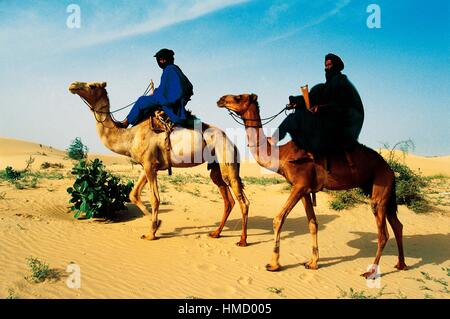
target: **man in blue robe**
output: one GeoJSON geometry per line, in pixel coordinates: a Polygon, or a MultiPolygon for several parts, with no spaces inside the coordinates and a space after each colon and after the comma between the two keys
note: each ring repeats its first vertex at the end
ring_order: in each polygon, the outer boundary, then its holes
{"type": "Polygon", "coordinates": [[[136,125],[146,118],[157,109],[162,109],[169,117],[172,122],[176,124],[183,125],[187,118],[185,107],[193,93],[193,87],[191,83],[178,66],[174,64],[174,51],[167,49],[162,49],[154,55],[159,66],[163,71],[159,87],[155,89],[154,94],[149,96],[142,96],[137,100],[124,121],[115,123],[120,127],[126,128],[130,125],[136,125]]]}

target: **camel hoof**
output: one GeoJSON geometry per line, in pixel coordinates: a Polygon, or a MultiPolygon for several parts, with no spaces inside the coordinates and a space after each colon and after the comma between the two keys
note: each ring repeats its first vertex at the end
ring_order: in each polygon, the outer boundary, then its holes
{"type": "Polygon", "coordinates": [[[371,271],[366,272],[361,275],[363,277],[366,279],[374,278],[375,273],[376,274],[375,270],[371,270],[371,271]]]}
{"type": "Polygon", "coordinates": [[[244,247],[248,246],[247,242],[245,241],[240,241],[235,244],[240,247],[244,247]]]}
{"type": "Polygon", "coordinates": [[[281,268],[282,267],[278,264],[274,265],[268,264],[266,266],[266,270],[271,272],[275,272],[280,270],[281,268]]]}
{"type": "Polygon", "coordinates": [[[313,270],[317,270],[319,268],[317,264],[317,263],[308,262],[304,264],[304,267],[307,269],[313,270]]]}
{"type": "Polygon", "coordinates": [[[400,263],[402,262],[398,262],[394,267],[399,270],[408,270],[408,269],[407,265],[404,262],[400,263]]]}
{"type": "Polygon", "coordinates": [[[220,233],[219,233],[215,231],[213,232],[212,232],[208,235],[212,238],[220,238],[220,233]]]}
{"type": "Polygon", "coordinates": [[[151,240],[155,240],[159,239],[154,235],[151,235],[151,234],[149,235],[143,235],[142,234],[141,239],[146,240],[153,241],[151,240]]]}

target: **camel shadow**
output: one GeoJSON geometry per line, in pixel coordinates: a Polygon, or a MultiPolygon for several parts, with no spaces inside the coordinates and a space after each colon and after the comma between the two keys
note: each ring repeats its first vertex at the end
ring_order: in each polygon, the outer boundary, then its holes
{"type": "MultiPolygon", "coordinates": [[[[406,261],[410,269],[418,268],[428,264],[438,265],[449,260],[450,258],[450,247],[448,244],[450,241],[450,234],[438,234],[410,235],[403,236],[403,241],[406,261]],[[421,259],[414,264],[408,264],[408,258],[421,259]]],[[[354,234],[358,235],[358,238],[352,240],[347,243],[350,247],[359,249],[359,252],[349,258],[349,260],[352,260],[360,258],[375,257],[377,238],[377,233],[357,232],[351,232],[354,234]]],[[[398,256],[397,245],[394,237],[391,231],[391,236],[383,252],[383,256],[398,256]]]]}
{"type": "MultiPolygon", "coordinates": [[[[309,234],[306,215],[301,217],[289,218],[284,223],[281,234],[281,240],[292,238],[300,235],[309,234]]],[[[273,235],[273,218],[261,216],[249,216],[247,226],[248,230],[261,230],[262,232],[257,234],[258,236],[263,235],[273,235]]],[[[217,222],[211,225],[179,227],[169,234],[174,235],[186,236],[207,234],[211,231],[219,226],[220,222],[217,222]],[[183,234],[181,233],[187,230],[193,230],[195,231],[183,234]],[[199,228],[206,228],[204,227],[211,228],[208,230],[199,230],[199,228]]],[[[241,230],[242,226],[242,218],[237,218],[235,219],[229,219],[226,224],[222,232],[221,237],[227,238],[228,237],[240,237],[240,235],[230,235],[226,233],[230,231],[241,230]]],[[[331,222],[340,215],[321,215],[317,217],[319,225],[319,231],[325,229],[326,225],[331,222]]],[[[251,242],[251,234],[249,237],[249,245],[254,245],[273,241],[273,239],[261,240],[255,242],[251,242]]]]}
{"type": "MultiPolygon", "coordinates": [[[[403,241],[404,245],[406,262],[409,269],[419,268],[425,265],[438,265],[450,260],[450,248],[448,244],[450,241],[450,234],[427,234],[425,235],[412,235],[403,237],[403,241]],[[421,259],[414,264],[408,264],[408,258],[421,259]]],[[[374,258],[376,253],[377,243],[377,234],[365,232],[351,232],[359,237],[349,241],[346,245],[359,250],[356,254],[347,256],[323,257],[319,258],[319,268],[326,268],[344,262],[348,262],[356,260],[360,258],[374,258]]],[[[394,236],[392,235],[385,247],[382,256],[398,256],[397,246],[394,236]]],[[[295,268],[304,264],[302,263],[283,265],[283,269],[295,268]]],[[[399,271],[394,269],[387,272],[383,271],[383,276],[399,271]]],[[[389,269],[389,264],[384,267],[389,269]]]]}
{"type": "MultiPolygon", "coordinates": [[[[119,211],[110,218],[106,219],[98,219],[97,222],[110,223],[121,223],[128,222],[145,217],[145,215],[135,204],[127,203],[126,205],[126,209],[124,210],[119,211]]],[[[163,214],[172,211],[172,209],[159,209],[159,213],[163,214]]],[[[151,210],[151,206],[148,202],[143,202],[143,203],[150,212],[151,210]]]]}

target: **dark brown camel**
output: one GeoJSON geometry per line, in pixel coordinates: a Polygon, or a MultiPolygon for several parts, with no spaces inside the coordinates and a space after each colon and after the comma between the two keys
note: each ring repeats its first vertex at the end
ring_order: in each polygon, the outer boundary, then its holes
{"type": "Polygon", "coordinates": [[[265,267],[270,271],[276,271],[280,269],[279,259],[280,251],[280,232],[285,219],[301,198],[305,207],[309,229],[313,240],[312,259],[304,266],[309,269],[318,269],[317,263],[319,256],[317,238],[318,225],[309,194],[320,191],[324,188],[331,190],[343,190],[360,187],[371,196],[371,205],[378,229],[378,247],[373,267],[362,275],[367,278],[375,274],[383,250],[389,237],[386,222],[386,218],[394,231],[399,254],[398,261],[395,267],[400,270],[407,268],[404,259],[402,239],[402,225],[397,216],[397,210],[395,188],[395,175],[382,156],[373,150],[360,145],[346,155],[328,156],[326,162],[319,163],[313,159],[312,155],[300,149],[291,141],[279,147],[271,145],[263,132],[256,94],[243,94],[241,95],[225,95],[216,103],[220,107],[224,107],[240,116],[244,122],[249,146],[255,158],[260,165],[273,170],[284,177],[292,186],[290,196],[278,215],[274,219],[273,223],[275,239],[275,245],[270,263],[265,267]],[[276,158],[274,151],[278,153],[276,158]]]}

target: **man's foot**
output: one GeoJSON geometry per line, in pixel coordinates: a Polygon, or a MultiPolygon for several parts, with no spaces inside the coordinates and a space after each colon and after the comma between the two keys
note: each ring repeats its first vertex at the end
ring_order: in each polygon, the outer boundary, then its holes
{"type": "Polygon", "coordinates": [[[116,122],[116,125],[120,128],[127,128],[129,125],[128,121],[126,118],[124,121],[120,122],[116,122]]]}

